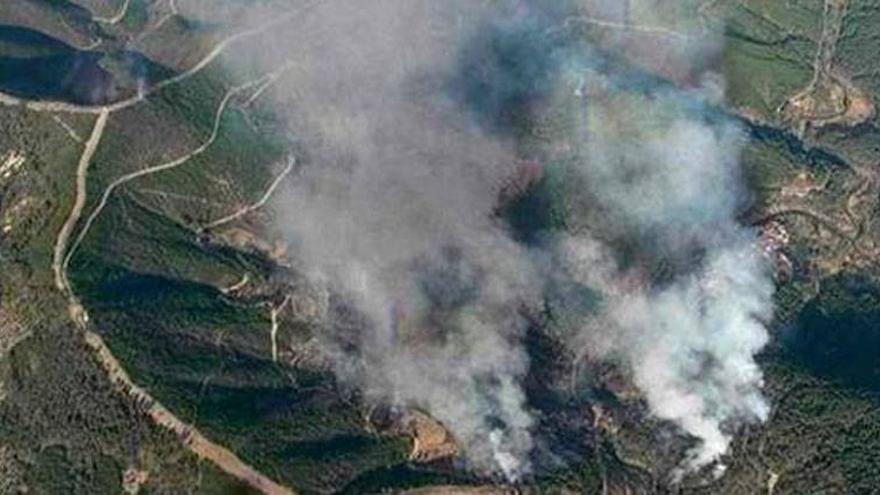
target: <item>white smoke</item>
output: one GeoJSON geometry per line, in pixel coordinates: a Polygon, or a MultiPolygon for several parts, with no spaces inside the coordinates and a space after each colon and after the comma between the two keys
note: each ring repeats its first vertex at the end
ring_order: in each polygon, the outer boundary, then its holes
{"type": "Polygon", "coordinates": [[[672,421],[701,442],[690,452],[686,467],[694,470],[716,461],[727,451],[731,438],[723,427],[732,420],[765,420],[769,408],[761,393],[762,375],[752,357],[767,343],[767,333],[761,321],[770,318],[773,286],[765,274],[764,260],[746,235],[728,246],[720,247],[707,256],[700,271],[681,277],[667,286],[652,289],[626,279],[634,275],[618,272],[610,256],[591,238],[571,237],[562,242],[565,261],[575,278],[592,287],[600,289],[605,299],[603,311],[585,321],[577,342],[588,349],[593,358],[618,358],[630,369],[635,383],[644,393],[652,412],[659,418],[672,421]]]}
{"type": "Polygon", "coordinates": [[[519,340],[526,323],[519,310],[540,298],[524,249],[509,237],[502,223],[493,217],[501,189],[517,167],[512,144],[488,135],[459,111],[442,90],[455,63],[457,45],[469,37],[484,9],[474,2],[383,1],[326,3],[314,9],[302,23],[293,54],[296,70],[284,83],[291,90],[283,104],[309,155],[309,165],[277,205],[285,230],[306,270],[352,304],[354,308],[336,307],[336,319],[319,338],[345,381],[358,385],[369,398],[425,410],[449,428],[476,469],[513,479],[528,471],[532,419],[519,383],[527,368],[527,359],[519,340]],[[343,321],[355,311],[353,326],[343,321]]]}
{"type": "MultiPolygon", "coordinates": [[[[349,1],[315,3],[269,51],[290,60],[293,68],[274,91],[277,109],[286,114],[308,164],[275,206],[301,267],[348,302],[333,304],[332,320],[319,338],[335,362],[338,374],[373,399],[425,410],[449,428],[476,469],[514,479],[530,471],[533,419],[521,383],[530,363],[520,341],[526,325],[523,314],[538,305],[548,279],[565,275],[603,295],[602,309],[584,318],[570,345],[599,359],[614,358],[625,364],[656,417],[674,422],[699,441],[687,460],[691,469],[717,461],[730,445],[730,422],[767,416],[767,406],[760,393],[761,374],[753,359],[768,338],[761,322],[769,318],[772,284],[750,231],[738,225],[736,215],[743,195],[738,170],[740,129],[709,109],[719,103],[719,89],[709,78],[685,91],[619,70],[621,63],[601,63],[594,46],[560,41],[581,12],[571,2],[432,0],[349,1]],[[549,235],[545,245],[524,247],[499,217],[499,194],[517,173],[516,119],[546,116],[540,104],[561,99],[581,120],[547,148],[572,148],[572,182],[565,187],[565,200],[576,217],[569,233],[549,235]],[[533,250],[550,250],[563,262],[552,278],[538,275],[533,250]],[[672,275],[660,281],[651,280],[650,265],[669,261],[672,275]],[[637,253],[626,261],[620,247],[637,253]]],[[[700,72],[692,56],[706,56],[716,41],[677,36],[650,38],[650,49],[662,55],[667,43],[680,72],[700,72]]],[[[624,34],[599,47],[637,61],[654,60],[624,34]]],[[[605,6],[586,11],[599,16],[605,6]]]]}
{"type": "Polygon", "coordinates": [[[653,88],[649,94],[621,91],[604,75],[586,73],[587,86],[603,88],[585,95],[590,113],[576,174],[584,181],[580,194],[602,213],[589,229],[559,241],[563,264],[573,278],[603,294],[603,310],[587,318],[575,342],[595,358],[613,357],[625,363],[655,416],[672,421],[700,441],[690,453],[685,467],[695,469],[719,460],[732,441],[727,427],[737,420],[765,420],[769,408],[761,394],[762,374],[753,358],[769,340],[764,324],[772,315],[773,284],[754,232],[735,220],[741,197],[738,158],[741,139],[737,127],[721,116],[710,118],[702,111],[693,111],[717,97],[712,87],[686,90],[653,88]],[[611,244],[631,246],[636,252],[636,260],[621,268],[611,244]],[[659,262],[671,263],[673,274],[658,282],[651,282],[650,266],[659,262]]]}

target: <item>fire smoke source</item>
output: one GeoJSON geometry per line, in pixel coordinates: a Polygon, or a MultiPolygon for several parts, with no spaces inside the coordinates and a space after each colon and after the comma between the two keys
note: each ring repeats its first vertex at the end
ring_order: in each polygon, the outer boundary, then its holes
{"type": "MultiPolygon", "coordinates": [[[[762,375],[753,358],[769,339],[764,324],[772,315],[773,282],[756,242],[756,233],[738,224],[736,218],[744,196],[737,162],[743,138],[736,124],[717,110],[722,96],[717,75],[694,73],[686,90],[648,77],[637,77],[577,56],[566,60],[569,79],[578,81],[571,100],[580,100],[584,115],[577,130],[574,203],[589,205],[587,218],[577,233],[560,238],[557,247],[571,277],[601,293],[604,301],[602,309],[586,318],[572,344],[596,358],[615,358],[627,366],[655,416],[672,421],[698,440],[683,468],[693,470],[719,460],[732,440],[726,428],[741,420],[765,420],[769,407],[761,394],[762,375]]],[[[662,60],[662,43],[652,48],[662,60]]],[[[723,465],[717,464],[716,473],[723,472],[723,465]]],[[[701,38],[691,35],[689,44],[701,38]]]]}
{"type": "MultiPolygon", "coordinates": [[[[650,55],[622,35],[587,44],[577,26],[604,15],[599,25],[627,27],[601,2],[353,0],[314,4],[283,40],[274,40],[275,52],[294,65],[273,91],[306,155],[301,174],[275,204],[281,225],[304,269],[339,295],[326,331],[319,335],[340,376],[373,399],[425,410],[449,428],[475,469],[516,479],[529,472],[534,420],[521,385],[530,363],[521,341],[527,322],[523,316],[541,305],[544,289],[562,276],[602,294],[602,307],[582,319],[569,343],[576,352],[620,360],[630,371],[655,415],[675,423],[699,441],[688,460],[693,468],[718,460],[731,441],[724,428],[734,420],[766,417],[767,406],[760,394],[761,374],[752,358],[768,338],[760,320],[769,316],[772,285],[752,244],[752,233],[734,221],[742,196],[737,169],[740,130],[716,111],[718,84],[689,82],[689,89],[680,89],[631,68],[650,55]],[[552,120],[560,104],[572,118],[545,148],[569,151],[562,161],[572,179],[561,195],[574,218],[570,232],[550,232],[539,245],[522,245],[499,213],[499,202],[523,158],[520,139],[529,119],[552,120]],[[645,266],[663,262],[672,266],[669,276],[659,281],[643,274],[645,266]],[[551,275],[536,259],[559,259],[551,275]]],[[[698,81],[709,81],[690,57],[704,56],[718,45],[703,38],[674,36],[668,59],[698,81]]],[[[663,37],[648,44],[653,51],[663,50],[663,37]]]]}
{"type": "Polygon", "coordinates": [[[527,370],[527,358],[519,340],[526,323],[519,312],[540,298],[525,249],[510,238],[502,222],[493,216],[501,188],[515,170],[514,144],[489,135],[460,111],[444,87],[455,64],[457,46],[476,26],[474,19],[489,14],[489,5],[470,1],[382,0],[371,2],[329,2],[313,10],[305,24],[311,31],[297,33],[296,73],[288,79],[291,97],[285,104],[312,163],[278,204],[284,228],[304,266],[354,307],[337,313],[358,313],[353,326],[337,322],[320,336],[341,377],[374,399],[424,409],[450,429],[477,470],[516,478],[528,470],[532,423],[519,382],[527,370]]]}

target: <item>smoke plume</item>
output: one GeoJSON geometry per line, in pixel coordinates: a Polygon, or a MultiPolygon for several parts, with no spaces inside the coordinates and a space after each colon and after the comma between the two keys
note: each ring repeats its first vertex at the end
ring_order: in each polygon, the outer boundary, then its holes
{"type": "Polygon", "coordinates": [[[477,469],[514,478],[528,470],[527,459],[532,442],[529,431],[532,422],[519,381],[527,370],[527,359],[518,340],[526,322],[520,313],[540,297],[524,248],[513,241],[494,214],[500,192],[517,166],[512,144],[488,135],[460,110],[444,87],[455,64],[457,46],[475,26],[471,17],[485,15],[478,2],[380,1],[365,5],[354,2],[327,3],[311,13],[314,30],[298,36],[295,74],[287,81],[296,93],[285,103],[311,162],[280,205],[294,251],[314,278],[323,280],[343,299],[330,312],[336,319],[320,337],[344,379],[359,386],[368,397],[404,406],[422,408],[449,427],[477,469]]]}
{"type": "Polygon", "coordinates": [[[651,12],[649,0],[620,3],[587,1],[355,0],[314,4],[269,51],[292,62],[292,70],[277,84],[275,105],[287,116],[306,165],[275,206],[300,267],[333,292],[329,323],[319,337],[342,379],[357,386],[371,399],[425,410],[449,428],[475,469],[516,479],[529,472],[534,420],[521,385],[530,363],[521,341],[529,315],[542,305],[545,290],[561,279],[587,287],[601,298],[600,306],[582,311],[567,341],[574,353],[616,360],[629,370],[655,416],[673,422],[700,442],[689,455],[690,468],[716,461],[729,446],[728,423],[766,416],[767,406],[760,394],[761,373],[752,359],[768,338],[760,321],[769,317],[772,285],[750,232],[734,219],[742,203],[737,157],[741,139],[739,129],[719,111],[721,87],[704,68],[719,44],[710,35],[677,33],[675,25],[649,29],[631,23],[634,13],[651,12]],[[547,228],[539,242],[525,244],[504,216],[505,202],[553,173],[567,177],[555,197],[568,219],[565,230],[547,228]],[[553,130],[538,144],[524,144],[536,121],[553,130]],[[646,74],[658,60],[676,85],[646,74]],[[556,259],[552,268],[536,260],[556,259]]]}
{"type": "MultiPolygon", "coordinates": [[[[580,228],[558,239],[561,263],[573,279],[598,292],[603,301],[600,309],[584,318],[573,344],[595,358],[615,358],[627,366],[655,416],[674,422],[698,440],[684,467],[693,470],[718,460],[732,440],[726,428],[741,420],[765,420],[769,408],[761,394],[762,375],[753,358],[769,339],[763,323],[771,319],[773,284],[754,232],[736,221],[745,196],[737,162],[743,138],[737,124],[717,110],[724,96],[718,77],[701,69],[704,58],[693,61],[684,55],[697,53],[706,58],[719,43],[701,32],[667,32],[651,17],[639,20],[653,26],[631,25],[629,38],[621,34],[611,45],[626,47],[621,56],[637,64],[644,55],[635,41],[646,31],[663,33],[654,43],[652,55],[668,62],[674,60],[686,74],[684,88],[616,69],[613,60],[597,64],[597,53],[584,59],[585,49],[566,59],[567,79],[576,81],[572,104],[582,109],[575,141],[572,202],[582,205],[580,228]],[[681,41],[699,48],[682,50],[681,41]],[[667,54],[662,39],[671,38],[667,54]]],[[[600,21],[616,22],[599,11],[600,21]]],[[[649,2],[629,2],[632,7],[649,2]]]]}
{"type": "Polygon", "coordinates": [[[769,408],[761,396],[762,375],[752,357],[768,342],[764,323],[771,318],[773,285],[754,233],[736,222],[740,180],[736,172],[740,133],[729,121],[713,122],[680,107],[677,100],[704,98],[707,89],[693,89],[689,95],[676,89],[650,95],[616,95],[606,84],[601,95],[587,94],[593,123],[583,144],[577,173],[583,181],[581,194],[600,211],[599,221],[559,241],[563,264],[574,279],[599,292],[604,300],[601,310],[586,317],[574,343],[596,357],[616,357],[631,369],[635,384],[642,390],[654,415],[674,422],[701,442],[690,452],[688,467],[697,468],[719,459],[731,441],[723,428],[735,419],[765,419],[769,408]],[[612,246],[626,245],[632,259],[626,260],[612,246]]]}

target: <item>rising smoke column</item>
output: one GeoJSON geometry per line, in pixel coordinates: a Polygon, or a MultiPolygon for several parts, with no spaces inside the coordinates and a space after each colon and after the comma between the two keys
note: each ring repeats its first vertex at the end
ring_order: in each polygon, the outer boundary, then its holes
{"type": "MultiPolygon", "coordinates": [[[[595,56],[586,60],[575,54],[565,62],[569,80],[578,81],[572,99],[580,100],[584,115],[575,140],[577,186],[570,196],[575,204],[586,205],[580,230],[558,239],[563,268],[570,276],[603,295],[602,309],[584,319],[572,346],[596,358],[614,358],[628,368],[654,415],[671,421],[698,440],[683,468],[696,469],[716,461],[726,452],[732,437],[726,428],[741,420],[765,420],[769,407],[761,394],[762,374],[753,358],[769,340],[764,324],[772,317],[773,283],[753,230],[740,225],[736,218],[745,197],[739,172],[739,151],[744,138],[736,123],[718,110],[723,97],[718,77],[699,69],[703,59],[690,63],[689,86],[684,89],[636,72],[614,69],[615,63],[596,63],[595,56]],[[666,267],[661,276],[655,275],[659,267],[666,267]]],[[[683,53],[707,54],[706,50],[681,50],[681,42],[700,43],[700,36],[676,34],[668,43],[680,63],[689,64],[683,53]]],[[[653,54],[664,60],[664,36],[658,37],[652,46],[653,54]]],[[[634,46],[618,38],[614,45],[634,46]]],[[[719,46],[709,40],[704,46],[719,46]]]]}
{"type": "Polygon", "coordinates": [[[529,367],[521,341],[528,311],[539,305],[545,285],[566,277],[601,294],[601,307],[580,320],[569,345],[598,359],[615,359],[628,368],[655,416],[674,422],[699,441],[687,462],[692,469],[716,461],[731,441],[725,427],[730,421],[766,417],[767,406],[760,393],[761,374],[752,358],[768,338],[760,321],[769,318],[772,283],[753,244],[753,233],[735,222],[743,194],[737,166],[740,130],[716,110],[720,91],[702,71],[702,58],[718,44],[701,37],[652,37],[650,43],[630,43],[625,34],[587,44],[575,28],[579,17],[607,16],[610,2],[468,1],[378,0],[367,3],[354,0],[316,4],[280,46],[295,66],[278,90],[307,165],[276,207],[302,268],[339,296],[320,339],[342,379],[359,387],[370,399],[424,409],[449,427],[476,469],[514,479],[529,471],[533,419],[520,384],[529,367]],[[517,171],[517,141],[528,120],[555,119],[549,107],[561,103],[572,114],[566,133],[547,147],[571,150],[564,163],[571,176],[563,195],[573,218],[570,232],[550,234],[540,246],[522,246],[498,216],[500,194],[517,171]],[[630,67],[668,49],[665,59],[683,67],[671,74],[687,73],[689,89],[679,89],[630,67]],[[655,281],[649,269],[660,263],[671,267],[667,276],[655,281]],[[553,270],[535,268],[535,259],[559,259],[553,270]]]}
{"type": "Polygon", "coordinates": [[[727,451],[731,438],[728,428],[738,421],[765,420],[769,407],[761,394],[762,373],[753,359],[769,339],[764,324],[771,318],[773,283],[753,230],[740,225],[736,218],[747,199],[739,169],[739,152],[744,138],[737,123],[721,111],[724,81],[707,69],[723,45],[700,25],[689,27],[674,12],[688,2],[646,1],[565,3],[511,2],[487,25],[459,73],[460,99],[483,126],[498,135],[514,134],[520,120],[568,122],[568,128],[557,134],[549,148],[571,151],[558,157],[568,178],[559,195],[569,218],[567,234],[548,234],[541,248],[555,252],[563,275],[599,294],[604,302],[584,318],[570,344],[575,352],[623,363],[656,416],[673,422],[698,440],[682,467],[694,470],[716,461],[727,451]],[[593,42],[588,42],[579,29],[593,26],[593,42]],[[677,84],[651,74],[655,72],[680,79],[677,84]],[[656,19],[654,12],[666,14],[667,19],[656,19]]]}
{"type": "Polygon", "coordinates": [[[414,0],[328,2],[317,6],[299,24],[290,52],[295,66],[284,85],[288,99],[283,103],[309,162],[278,206],[284,229],[305,271],[340,296],[331,306],[329,324],[318,336],[342,380],[359,387],[369,399],[427,411],[450,430],[477,471],[515,478],[528,471],[532,420],[520,384],[529,362],[519,340],[527,322],[521,313],[539,300],[539,283],[534,279],[525,249],[510,238],[502,221],[493,216],[500,192],[517,168],[513,142],[489,135],[458,108],[447,87],[462,40],[470,39],[479,19],[492,11],[489,2],[414,0]]]}

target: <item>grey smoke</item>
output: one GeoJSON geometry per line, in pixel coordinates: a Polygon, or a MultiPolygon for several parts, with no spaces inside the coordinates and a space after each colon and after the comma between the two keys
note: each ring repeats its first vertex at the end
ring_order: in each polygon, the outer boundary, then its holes
{"type": "MultiPolygon", "coordinates": [[[[700,442],[690,451],[684,469],[696,469],[719,460],[731,442],[729,427],[740,421],[765,420],[769,407],[761,394],[762,374],[753,358],[769,340],[764,324],[771,319],[773,286],[766,261],[758,248],[756,233],[736,222],[744,196],[738,162],[743,137],[735,122],[713,109],[721,104],[722,92],[717,77],[703,72],[696,83],[685,90],[657,82],[635,80],[605,67],[575,59],[567,69],[577,73],[577,85],[572,104],[586,106],[576,146],[578,191],[573,195],[591,207],[593,217],[576,232],[562,237],[558,243],[564,267],[574,279],[599,292],[605,300],[602,309],[584,318],[572,344],[595,358],[615,358],[627,366],[655,416],[674,422],[700,442]],[[662,262],[671,267],[672,274],[661,280],[652,280],[651,268],[662,262]],[[633,250],[636,261],[621,262],[615,247],[624,245],[633,250]]],[[[723,472],[723,464],[716,464],[716,473],[723,472]]]]}
{"type": "Polygon", "coordinates": [[[304,268],[349,302],[359,314],[351,331],[340,331],[347,325],[339,321],[320,336],[343,379],[360,387],[368,397],[404,406],[422,408],[449,427],[477,469],[513,478],[528,470],[531,420],[519,382],[527,370],[527,358],[518,341],[526,323],[519,311],[538,299],[539,291],[524,249],[509,237],[502,222],[492,217],[500,192],[518,166],[512,142],[491,137],[461,111],[443,86],[450,78],[460,40],[468,38],[487,8],[478,2],[382,1],[365,6],[355,2],[329,2],[314,10],[306,24],[315,28],[297,36],[295,73],[287,80],[291,93],[285,103],[311,162],[282,201],[283,225],[304,268]]]}
{"type": "Polygon", "coordinates": [[[768,338],[761,322],[770,317],[772,285],[751,233],[734,219],[743,202],[736,162],[742,137],[738,128],[713,108],[719,103],[720,86],[702,70],[702,58],[719,44],[708,36],[652,38],[651,47],[698,81],[681,90],[628,67],[645,61],[641,46],[622,33],[591,44],[577,40],[578,17],[620,20],[615,2],[352,0],[314,4],[281,39],[266,47],[272,56],[292,60],[293,67],[274,91],[277,108],[287,116],[307,165],[275,206],[300,267],[338,296],[321,341],[342,379],[360,388],[369,399],[425,410],[449,428],[475,469],[516,479],[529,471],[534,419],[521,384],[530,362],[521,342],[529,314],[541,304],[544,289],[562,278],[589,288],[601,296],[600,308],[581,313],[567,343],[576,354],[616,360],[628,368],[655,416],[674,422],[699,442],[688,458],[689,469],[717,461],[728,447],[732,422],[766,417],[760,371],[752,359],[768,338]],[[521,138],[526,119],[554,120],[558,107],[569,124],[546,145],[548,157],[563,163],[568,180],[562,197],[573,220],[567,233],[548,231],[540,243],[525,246],[498,213],[502,195],[522,170],[521,138]],[[672,274],[663,280],[651,279],[649,266],[668,262],[672,274]],[[549,257],[559,261],[550,271],[535,261],[549,257]]]}

